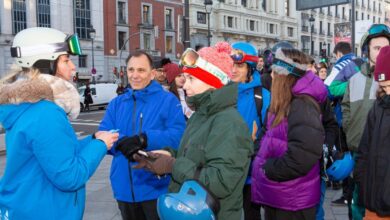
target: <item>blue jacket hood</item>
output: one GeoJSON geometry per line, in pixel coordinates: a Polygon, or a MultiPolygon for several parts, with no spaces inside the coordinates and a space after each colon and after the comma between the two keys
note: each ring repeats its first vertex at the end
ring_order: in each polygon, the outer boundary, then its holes
{"type": "Polygon", "coordinates": [[[6,130],[12,127],[12,126],[16,121],[19,117],[21,115],[26,111],[31,104],[29,103],[24,103],[22,104],[16,105],[12,104],[0,105],[0,122],[2,125],[6,130]]]}
{"type": "Polygon", "coordinates": [[[238,88],[239,92],[241,92],[251,88],[254,88],[261,85],[260,73],[259,75],[258,71],[255,71],[252,76],[252,80],[250,82],[246,83],[239,83],[238,88]]]}

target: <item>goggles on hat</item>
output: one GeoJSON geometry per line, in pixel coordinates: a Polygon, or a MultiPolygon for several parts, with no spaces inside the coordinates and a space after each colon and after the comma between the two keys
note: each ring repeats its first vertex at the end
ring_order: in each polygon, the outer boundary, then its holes
{"type": "Polygon", "coordinates": [[[11,56],[14,57],[21,58],[19,57],[24,57],[33,56],[41,54],[47,54],[61,52],[66,52],[71,55],[81,55],[82,53],[79,40],[77,34],[76,34],[69,36],[65,41],[65,42],[58,43],[44,44],[31,46],[19,47],[11,47],[11,56]]]}
{"type": "Polygon", "coordinates": [[[285,69],[291,74],[298,77],[302,77],[306,72],[306,70],[302,70],[302,69],[296,67],[296,66],[279,59],[275,58],[274,57],[273,64],[274,65],[281,67],[285,69]]]}
{"type": "Polygon", "coordinates": [[[223,84],[227,84],[229,81],[229,79],[226,73],[225,73],[220,69],[216,66],[209,62],[201,58],[197,52],[191,48],[187,48],[189,49],[186,49],[181,58],[179,64],[180,66],[190,68],[199,68],[217,77],[223,84]]]}
{"type": "Polygon", "coordinates": [[[375,24],[370,27],[372,28],[369,28],[368,33],[370,35],[374,35],[383,33],[388,34],[390,34],[390,29],[387,25],[381,24],[375,24]]]}
{"type": "Polygon", "coordinates": [[[259,57],[247,54],[241,50],[233,49],[231,55],[230,55],[234,62],[235,63],[253,62],[256,62],[257,64],[258,58],[259,57]]]}

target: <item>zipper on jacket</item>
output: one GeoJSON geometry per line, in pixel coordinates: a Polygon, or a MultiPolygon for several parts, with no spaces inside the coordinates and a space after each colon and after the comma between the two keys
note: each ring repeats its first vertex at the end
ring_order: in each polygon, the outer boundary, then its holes
{"type": "MultiPolygon", "coordinates": [[[[134,188],[133,183],[132,171],[131,162],[128,162],[129,170],[130,183],[132,198],[133,202],[135,202],[134,188]]],[[[132,97],[134,102],[133,109],[132,121],[133,123],[133,133],[135,133],[135,128],[136,122],[135,124],[136,114],[136,99],[134,95],[134,93],[133,92],[132,97]]]]}

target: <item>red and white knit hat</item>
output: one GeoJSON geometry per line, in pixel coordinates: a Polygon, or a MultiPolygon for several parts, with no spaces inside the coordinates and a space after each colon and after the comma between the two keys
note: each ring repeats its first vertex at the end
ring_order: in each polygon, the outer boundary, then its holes
{"type": "Polygon", "coordinates": [[[209,71],[206,69],[198,67],[196,68],[187,67],[183,66],[183,72],[187,73],[195,77],[209,85],[210,85],[218,89],[222,87],[228,83],[230,78],[233,65],[233,61],[230,56],[232,49],[229,43],[225,42],[218,42],[215,46],[209,47],[204,47],[198,51],[199,56],[205,61],[211,64],[215,67],[221,70],[222,74],[217,74],[221,71],[209,71]]]}

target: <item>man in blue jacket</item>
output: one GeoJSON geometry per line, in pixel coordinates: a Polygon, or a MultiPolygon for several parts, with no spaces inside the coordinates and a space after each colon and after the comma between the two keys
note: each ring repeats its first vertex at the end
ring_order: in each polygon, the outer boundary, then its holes
{"type": "Polygon", "coordinates": [[[157,150],[167,146],[177,148],[185,128],[185,118],[182,112],[181,106],[177,98],[171,93],[164,91],[160,84],[154,81],[154,74],[151,56],[144,52],[137,52],[127,58],[127,75],[131,88],[128,89],[121,95],[112,100],[108,106],[106,113],[100,125],[99,130],[104,130],[119,129],[120,139],[116,145],[108,152],[114,156],[112,164],[110,176],[112,188],[120,210],[123,219],[151,220],[158,219],[156,204],[157,197],[167,192],[170,176],[156,176],[142,169],[135,169],[131,167],[136,163],[132,160],[132,155],[140,150],[148,151],[153,150],[157,150]]]}

